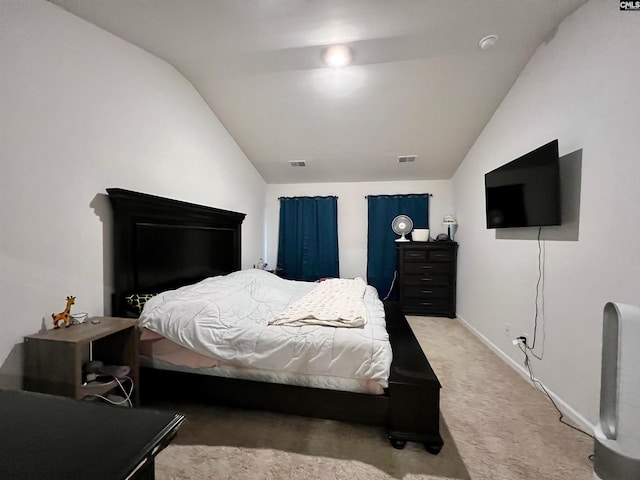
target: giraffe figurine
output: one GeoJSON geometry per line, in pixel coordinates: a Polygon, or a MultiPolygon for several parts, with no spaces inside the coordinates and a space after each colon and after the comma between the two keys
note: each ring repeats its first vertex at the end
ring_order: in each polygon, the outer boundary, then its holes
{"type": "Polygon", "coordinates": [[[63,312],[56,314],[52,314],[53,324],[55,329],[59,328],[63,326],[68,327],[70,324],[70,311],[71,307],[75,302],[75,297],[73,296],[66,297],[67,302],[65,310],[63,312]]]}

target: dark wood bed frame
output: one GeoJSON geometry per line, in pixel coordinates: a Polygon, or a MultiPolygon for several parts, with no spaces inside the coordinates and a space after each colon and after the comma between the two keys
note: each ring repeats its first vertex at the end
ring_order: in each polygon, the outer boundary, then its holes
{"type": "MultiPolygon", "coordinates": [[[[158,399],[190,400],[314,417],[386,427],[391,444],[396,448],[403,448],[407,440],[421,442],[430,453],[438,454],[443,445],[439,430],[440,415],[439,404],[440,384],[397,303],[386,303],[385,308],[387,326],[393,353],[389,385],[382,396],[235,379],[149,368],[142,368],[140,374],[140,397],[142,402],[158,399]]],[[[135,317],[137,313],[132,311],[125,300],[126,295],[155,293],[193,283],[209,276],[224,274],[240,269],[241,225],[245,215],[238,213],[115,188],[107,189],[113,212],[113,230],[114,280],[112,300],[112,315],[135,317]]]]}

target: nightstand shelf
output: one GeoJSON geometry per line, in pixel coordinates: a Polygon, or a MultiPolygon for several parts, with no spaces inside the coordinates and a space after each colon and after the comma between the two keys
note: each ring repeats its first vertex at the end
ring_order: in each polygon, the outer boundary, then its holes
{"type": "Polygon", "coordinates": [[[89,360],[100,360],[106,365],[127,365],[130,369],[128,376],[133,383],[132,403],[137,405],[138,389],[138,345],[137,320],[113,317],[95,317],[85,323],[71,326],[67,328],[54,329],[25,337],[24,342],[25,360],[23,386],[26,390],[70,397],[79,400],[92,395],[104,395],[120,385],[114,380],[110,383],[98,382],[83,383],[83,367],[89,360]],[[92,320],[100,322],[92,324],[92,320]]]}

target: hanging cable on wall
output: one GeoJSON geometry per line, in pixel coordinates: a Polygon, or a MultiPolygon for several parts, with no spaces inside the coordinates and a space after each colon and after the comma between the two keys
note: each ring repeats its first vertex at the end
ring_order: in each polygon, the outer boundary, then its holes
{"type": "Polygon", "coordinates": [[[537,236],[538,252],[538,278],[536,283],[535,306],[533,334],[531,344],[525,343],[524,344],[525,349],[529,351],[533,357],[539,360],[542,360],[544,355],[544,341],[545,337],[544,318],[544,281],[545,251],[543,242],[541,240],[541,231],[542,227],[539,227],[537,236]],[[538,324],[541,316],[543,321],[542,330],[542,351],[539,355],[534,352],[538,331],[538,324]]]}

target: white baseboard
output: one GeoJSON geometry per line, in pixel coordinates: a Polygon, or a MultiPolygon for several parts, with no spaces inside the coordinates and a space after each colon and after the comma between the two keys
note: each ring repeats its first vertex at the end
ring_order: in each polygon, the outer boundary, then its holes
{"type": "MultiPolygon", "coordinates": [[[[524,366],[519,364],[506,354],[485,336],[458,315],[457,317],[464,326],[478,338],[488,347],[525,379],[529,384],[533,384],[529,376],[529,372],[524,366]]],[[[538,379],[535,379],[542,384],[554,401],[565,417],[569,418],[577,427],[592,435],[595,426],[575,410],[552,391],[538,379]]],[[[533,386],[539,389],[536,385],[533,386]]]]}

